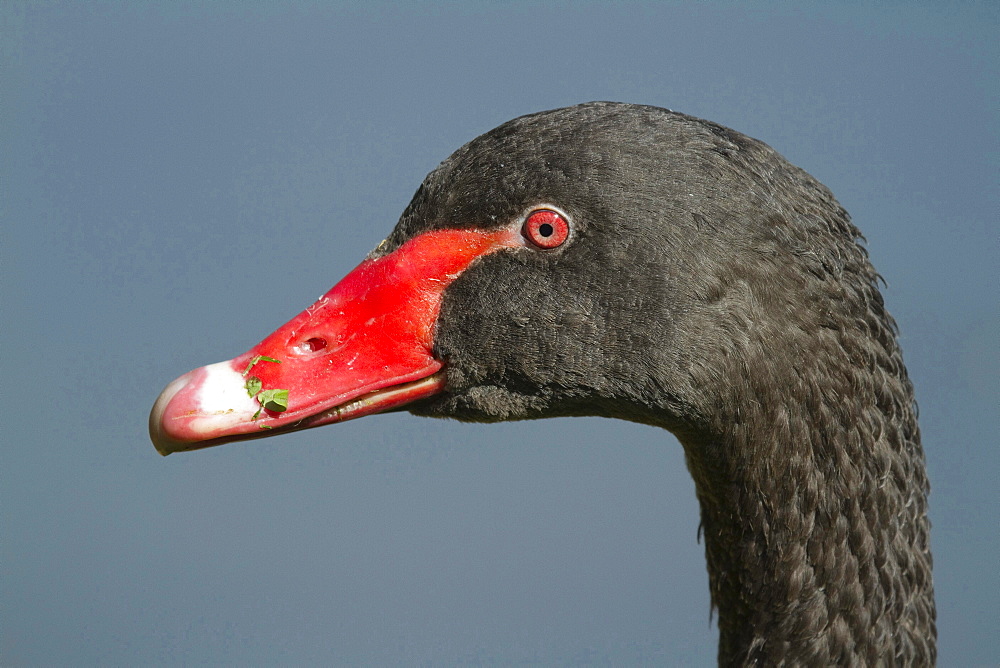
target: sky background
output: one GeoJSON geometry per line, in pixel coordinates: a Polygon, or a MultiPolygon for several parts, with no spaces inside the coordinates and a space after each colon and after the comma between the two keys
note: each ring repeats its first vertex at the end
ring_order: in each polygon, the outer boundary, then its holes
{"type": "Polygon", "coordinates": [[[397,414],[163,459],[148,441],[146,419],[164,384],[189,369],[240,354],[326,291],[388,233],[425,174],[464,142],[514,116],[599,98],[664,106],[713,120],[765,141],[830,187],[866,235],[917,391],[930,478],[941,665],[996,665],[1000,660],[1000,519],[1000,352],[999,42],[1000,6],[994,2],[786,3],[415,3],[409,4],[21,2],[0,1],[0,336],[4,412],[0,458],[0,664],[7,666],[161,664],[712,664],[717,649],[693,487],[675,438],[661,430],[610,420],[574,418],[482,427],[397,414]]]}

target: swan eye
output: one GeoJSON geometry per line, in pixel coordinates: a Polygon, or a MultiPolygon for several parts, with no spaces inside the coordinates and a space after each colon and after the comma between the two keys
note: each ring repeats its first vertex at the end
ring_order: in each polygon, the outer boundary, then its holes
{"type": "Polygon", "coordinates": [[[547,209],[540,209],[531,213],[524,222],[522,233],[532,244],[543,249],[553,249],[563,244],[569,236],[569,224],[565,217],[555,211],[547,209]]]}

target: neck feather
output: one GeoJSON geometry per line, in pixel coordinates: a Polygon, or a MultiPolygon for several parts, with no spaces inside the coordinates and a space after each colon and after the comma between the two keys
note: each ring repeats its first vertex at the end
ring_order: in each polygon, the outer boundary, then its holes
{"type": "Polygon", "coordinates": [[[935,621],[926,501],[928,487],[912,392],[890,324],[886,332],[825,330],[805,347],[786,340],[795,355],[741,356],[728,372],[727,392],[714,409],[712,422],[698,435],[682,436],[701,507],[713,606],[719,611],[720,665],[796,663],[810,665],[931,665],[935,658],[935,621]]]}

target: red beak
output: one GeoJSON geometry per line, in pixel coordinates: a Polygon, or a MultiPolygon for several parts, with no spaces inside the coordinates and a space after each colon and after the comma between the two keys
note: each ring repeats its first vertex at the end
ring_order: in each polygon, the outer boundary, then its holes
{"type": "Polygon", "coordinates": [[[161,455],[338,422],[393,409],[440,392],[445,388],[444,364],[433,356],[433,334],[445,289],[478,258],[498,250],[524,244],[516,229],[492,230],[440,230],[419,235],[388,255],[364,261],[320,299],[247,352],[231,360],[193,370],[167,385],[153,406],[149,422],[150,438],[161,455]]]}

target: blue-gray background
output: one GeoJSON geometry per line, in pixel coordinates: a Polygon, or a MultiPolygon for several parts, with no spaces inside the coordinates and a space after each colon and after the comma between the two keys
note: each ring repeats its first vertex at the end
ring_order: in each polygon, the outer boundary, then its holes
{"type": "Polygon", "coordinates": [[[240,354],[330,287],[386,235],[423,176],[460,144],[513,116],[595,98],[663,105],[717,121],[765,141],[830,186],[866,234],[916,384],[933,491],[931,504],[942,665],[997,664],[1000,585],[998,510],[998,286],[998,12],[996,3],[776,4],[515,3],[378,5],[195,3],[46,3],[0,2],[0,214],[2,218],[2,370],[0,663],[7,665],[266,663],[712,663],[716,649],[693,489],[678,444],[667,432],[596,418],[475,427],[396,414],[278,438],[161,459],[148,443],[145,415],[164,383],[190,368],[240,354]]]}

